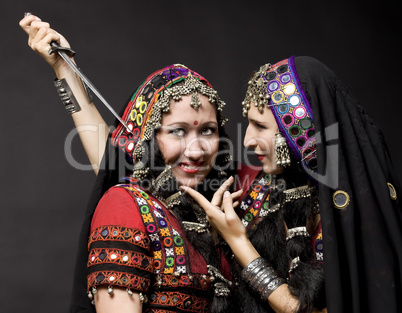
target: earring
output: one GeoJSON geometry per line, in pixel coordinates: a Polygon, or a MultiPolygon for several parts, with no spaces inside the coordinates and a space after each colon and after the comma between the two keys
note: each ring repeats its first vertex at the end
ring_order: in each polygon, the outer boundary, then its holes
{"type": "Polygon", "coordinates": [[[168,209],[174,208],[172,207],[175,205],[180,205],[181,203],[180,197],[182,193],[179,191],[170,196],[164,201],[168,209]]]}
{"type": "Polygon", "coordinates": [[[279,167],[285,167],[289,166],[291,162],[289,149],[285,139],[279,131],[277,134],[276,132],[275,143],[274,147],[275,151],[276,165],[279,167]]]}
{"type": "Polygon", "coordinates": [[[223,177],[227,177],[229,175],[224,171],[221,166],[227,167],[229,162],[230,162],[234,159],[232,157],[228,152],[220,163],[222,164],[215,164],[215,167],[221,178],[223,177]]]}
{"type": "Polygon", "coordinates": [[[165,182],[171,178],[172,178],[171,166],[169,165],[168,164],[165,168],[152,182],[153,189],[156,191],[158,191],[165,182]]]}
{"type": "Polygon", "coordinates": [[[143,179],[146,177],[149,171],[149,168],[146,168],[144,163],[141,161],[137,161],[133,169],[132,177],[136,179],[142,180],[143,179]]]}

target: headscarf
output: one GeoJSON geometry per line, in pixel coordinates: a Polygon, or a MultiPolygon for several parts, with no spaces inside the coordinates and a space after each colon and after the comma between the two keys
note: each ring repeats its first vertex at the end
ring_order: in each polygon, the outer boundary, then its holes
{"type": "Polygon", "coordinates": [[[384,138],[380,130],[366,113],[356,98],[352,96],[344,85],[330,69],[318,60],[310,57],[292,57],[273,65],[268,64],[261,67],[250,82],[248,93],[243,104],[243,114],[247,114],[248,107],[252,101],[262,108],[268,105],[274,115],[280,131],[285,138],[296,160],[318,188],[324,248],[324,267],[328,312],[400,312],[402,308],[402,230],[401,188],[392,164],[384,138]],[[256,94],[253,90],[262,91],[256,94]]]}
{"type": "Polygon", "coordinates": [[[144,156],[142,146],[144,142],[149,141],[154,129],[160,125],[162,114],[169,110],[170,99],[179,100],[183,94],[192,96],[190,105],[196,110],[200,104],[197,94],[203,94],[209,98],[209,102],[216,105],[221,126],[228,120],[220,115],[225,104],[219,97],[208,81],[201,75],[180,64],[174,64],[161,69],[153,73],[142,83],[128,100],[121,116],[126,125],[122,125],[116,120],[114,124],[114,131],[109,137],[97,178],[91,193],[84,217],[79,238],[78,249],[73,280],[72,297],[69,312],[74,313],[95,312],[95,308],[87,296],[87,266],[88,254],[87,245],[91,222],[93,214],[100,199],[107,190],[120,182],[124,177],[133,173],[133,167],[139,163],[144,156]]]}

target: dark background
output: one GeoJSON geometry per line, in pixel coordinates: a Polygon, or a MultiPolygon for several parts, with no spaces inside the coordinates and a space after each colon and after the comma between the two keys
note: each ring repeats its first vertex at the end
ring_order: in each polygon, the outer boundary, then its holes
{"type": "MultiPolygon", "coordinates": [[[[95,177],[92,171],[79,170],[70,165],[65,156],[64,143],[73,126],[72,120],[65,111],[53,86],[54,74],[50,67],[27,46],[27,37],[18,24],[25,11],[33,12],[64,35],[77,53],[76,59],[79,65],[115,109],[119,111],[127,98],[140,81],[157,69],[173,63],[182,63],[204,75],[227,103],[226,115],[230,118],[229,130],[237,148],[243,141],[235,139],[244,131],[245,121],[241,116],[241,103],[250,72],[266,62],[274,63],[292,55],[309,55],[317,58],[332,68],[358,98],[384,132],[399,178],[402,172],[400,139],[401,93],[400,65],[400,12],[398,1],[343,2],[335,1],[242,1],[167,1],[17,0],[0,4],[1,19],[0,129],[2,134],[1,166],[0,267],[0,312],[65,312],[68,305],[77,240],[83,212],[95,177]]],[[[73,142],[73,156],[81,163],[88,162],[77,137],[73,142]]],[[[95,101],[108,123],[112,123],[114,117],[95,101]]]]}

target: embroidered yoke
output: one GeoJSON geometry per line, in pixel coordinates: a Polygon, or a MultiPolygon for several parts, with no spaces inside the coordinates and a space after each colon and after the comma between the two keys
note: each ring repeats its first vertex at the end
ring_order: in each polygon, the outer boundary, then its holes
{"type": "MultiPolygon", "coordinates": [[[[269,207],[269,200],[272,190],[276,188],[283,189],[285,182],[281,179],[273,179],[273,175],[266,174],[262,172],[257,177],[244,195],[237,212],[243,224],[246,228],[248,230],[252,228],[256,225],[267,215],[274,212],[280,208],[277,207],[269,207]]],[[[323,261],[323,254],[322,231],[321,222],[320,222],[311,237],[311,244],[315,253],[315,257],[317,261],[323,261]]],[[[248,171],[244,171],[242,175],[246,176],[248,171]]],[[[238,179],[242,180],[242,176],[238,179]]]]}
{"type": "MultiPolygon", "coordinates": [[[[204,259],[186,240],[176,218],[156,199],[141,190],[138,186],[130,185],[119,185],[110,189],[99,202],[92,220],[91,231],[88,246],[89,250],[88,271],[88,292],[92,291],[93,287],[101,286],[116,286],[136,292],[140,292],[148,298],[148,303],[143,302],[143,312],[208,312],[213,294],[212,284],[213,278],[208,274],[207,265],[204,259]]],[[[226,264],[227,275],[229,271],[228,262],[226,264]]]]}

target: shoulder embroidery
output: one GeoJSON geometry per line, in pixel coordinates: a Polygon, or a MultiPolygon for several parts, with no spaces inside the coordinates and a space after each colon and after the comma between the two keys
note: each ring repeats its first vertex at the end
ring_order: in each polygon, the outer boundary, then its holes
{"type": "Polygon", "coordinates": [[[187,252],[184,241],[180,233],[175,230],[166,218],[163,210],[159,204],[151,199],[147,193],[129,184],[128,186],[123,186],[126,190],[130,191],[138,205],[140,214],[150,238],[153,252],[154,254],[154,265],[155,273],[168,274],[172,274],[176,272],[180,273],[184,273],[188,272],[186,256],[187,252]]]}

